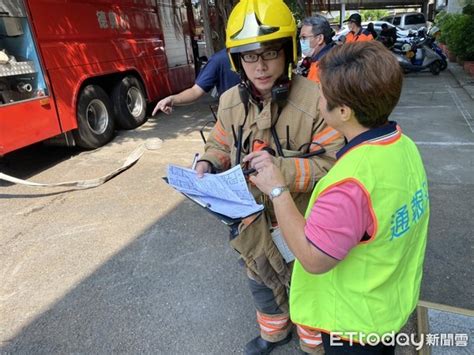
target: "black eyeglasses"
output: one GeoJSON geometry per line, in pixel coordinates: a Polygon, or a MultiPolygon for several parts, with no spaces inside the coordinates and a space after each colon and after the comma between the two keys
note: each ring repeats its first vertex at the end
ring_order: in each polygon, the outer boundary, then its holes
{"type": "Polygon", "coordinates": [[[260,56],[264,61],[276,59],[278,57],[279,53],[282,48],[278,49],[276,49],[268,50],[259,54],[257,53],[242,53],[241,56],[242,60],[247,63],[254,63],[258,61],[260,56]]]}

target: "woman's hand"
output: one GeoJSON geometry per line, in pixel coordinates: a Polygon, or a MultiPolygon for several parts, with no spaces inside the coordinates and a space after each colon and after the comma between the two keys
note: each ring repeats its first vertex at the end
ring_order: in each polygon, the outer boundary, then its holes
{"type": "Polygon", "coordinates": [[[242,160],[245,162],[250,162],[250,166],[256,169],[257,173],[256,175],[251,175],[249,178],[250,181],[256,185],[259,190],[268,195],[270,195],[271,191],[276,187],[286,186],[285,180],[279,169],[273,162],[273,158],[268,152],[262,151],[250,153],[242,160]]]}
{"type": "Polygon", "coordinates": [[[249,166],[249,168],[252,168],[258,171],[264,167],[266,163],[273,163],[273,157],[268,151],[264,150],[260,151],[253,152],[245,156],[243,160],[244,163],[248,162],[249,166]]]}

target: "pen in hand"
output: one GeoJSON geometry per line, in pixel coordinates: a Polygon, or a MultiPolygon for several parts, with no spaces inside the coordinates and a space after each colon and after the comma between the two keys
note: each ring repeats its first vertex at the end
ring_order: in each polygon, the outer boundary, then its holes
{"type": "Polygon", "coordinates": [[[200,154],[199,156],[199,153],[195,153],[193,160],[191,169],[194,170],[195,170],[197,162],[198,162],[200,154]]]}

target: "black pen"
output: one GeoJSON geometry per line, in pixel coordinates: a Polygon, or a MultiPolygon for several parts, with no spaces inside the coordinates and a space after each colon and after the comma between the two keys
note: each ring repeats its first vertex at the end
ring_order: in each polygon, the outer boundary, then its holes
{"type": "Polygon", "coordinates": [[[199,153],[195,153],[195,156],[194,156],[191,169],[194,170],[195,170],[197,162],[199,158],[199,153]]]}

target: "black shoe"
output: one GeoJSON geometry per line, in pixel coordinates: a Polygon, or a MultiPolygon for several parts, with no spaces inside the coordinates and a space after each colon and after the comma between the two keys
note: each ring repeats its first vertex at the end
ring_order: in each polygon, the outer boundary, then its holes
{"type": "Polygon", "coordinates": [[[244,351],[244,355],[263,355],[268,354],[275,348],[282,345],[286,344],[291,340],[292,336],[291,331],[287,337],[277,342],[270,342],[265,340],[260,336],[255,338],[246,344],[244,351]]]}

